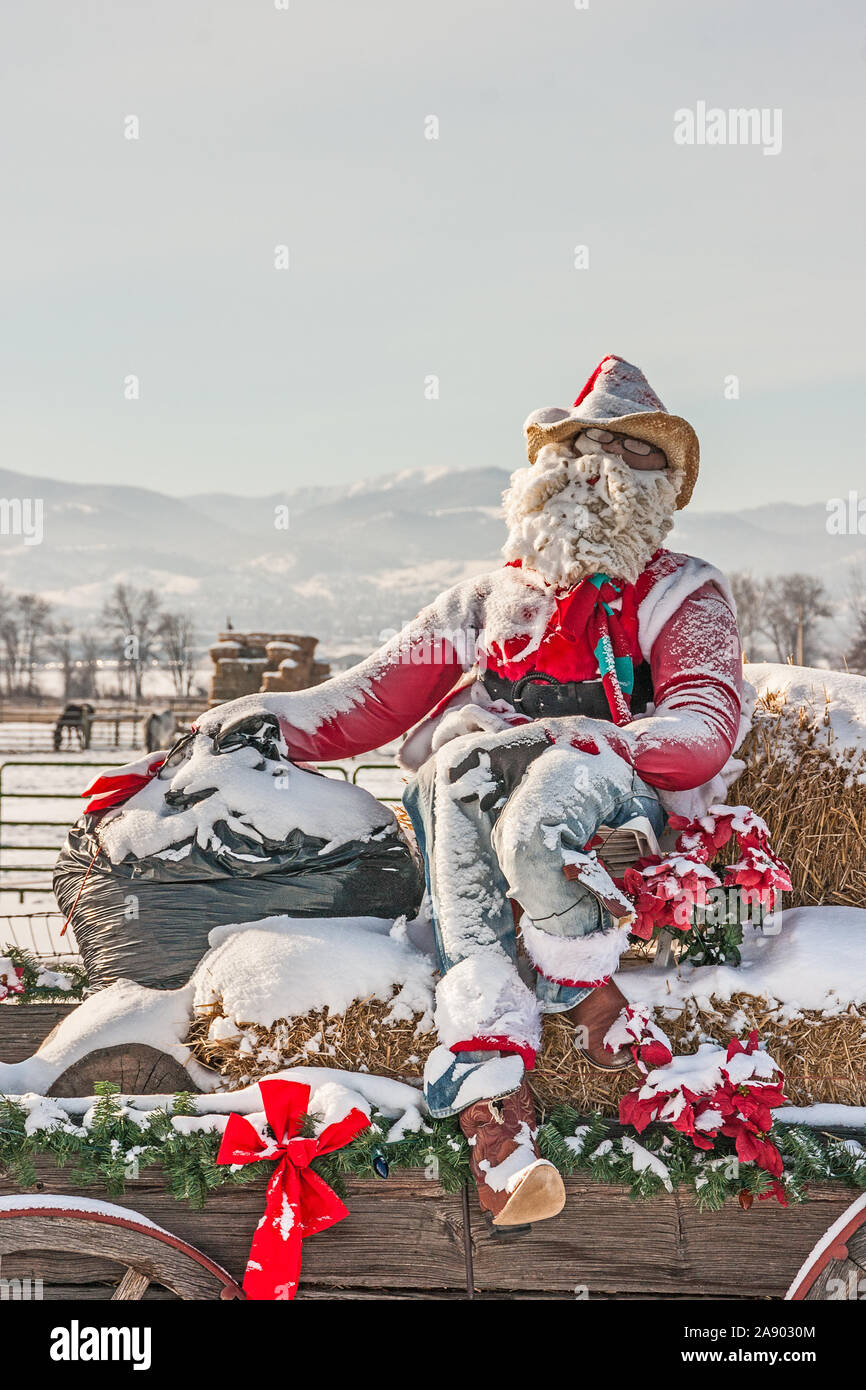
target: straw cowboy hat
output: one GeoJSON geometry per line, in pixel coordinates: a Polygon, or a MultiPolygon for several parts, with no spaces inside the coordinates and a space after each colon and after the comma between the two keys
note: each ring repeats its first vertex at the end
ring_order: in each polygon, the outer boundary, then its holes
{"type": "Polygon", "coordinates": [[[534,463],[541,448],[548,443],[568,442],[585,428],[602,427],[640,439],[663,450],[670,466],[682,475],[676,509],[682,509],[689,501],[697,479],[699,467],[699,443],[695,431],[686,420],[668,412],[639,369],[618,356],[608,355],[601,361],[584,386],[570,410],[556,407],[545,408],[532,413],[524,424],[530,463],[534,463]]]}

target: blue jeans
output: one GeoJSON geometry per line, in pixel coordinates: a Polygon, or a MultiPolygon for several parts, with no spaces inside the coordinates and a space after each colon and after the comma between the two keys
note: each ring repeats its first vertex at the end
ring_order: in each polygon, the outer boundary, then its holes
{"type": "MultiPolygon", "coordinates": [[[[503,953],[516,976],[506,1017],[513,1020],[517,1000],[518,1028],[532,1029],[529,1012],[540,1014],[567,1011],[591,992],[590,988],[560,983],[535,968],[533,1001],[517,974],[517,941],[511,901],[518,902],[529,921],[542,958],[565,962],[565,968],[547,972],[582,981],[612,970],[581,969],[581,960],[606,958],[599,933],[610,933],[614,921],[593,892],[562,874],[566,851],[582,851],[602,825],[615,827],[642,815],[659,835],[666,819],[656,794],[621,758],[583,753],[568,742],[568,720],[552,719],[496,733],[466,735],[445,745],[425,763],[406,788],[403,798],[422,851],[442,981],[437,990],[437,1020],[443,1045],[501,1033],[502,1007],[492,998],[484,1001],[484,969],[472,977],[473,1006],[466,1023],[467,1038],[444,1036],[439,1014],[451,1016],[449,974],[471,957],[494,963],[501,1002],[503,953]]],[[[460,1049],[451,1061],[441,1053],[425,1078],[425,1095],[433,1116],[455,1114],[484,1083],[471,1072],[491,1063],[491,1052],[460,1049]]],[[[502,1086],[505,1069],[488,1067],[495,1089],[502,1086]]],[[[509,1091],[515,1089],[513,1067],[507,1081],[509,1091]]]]}

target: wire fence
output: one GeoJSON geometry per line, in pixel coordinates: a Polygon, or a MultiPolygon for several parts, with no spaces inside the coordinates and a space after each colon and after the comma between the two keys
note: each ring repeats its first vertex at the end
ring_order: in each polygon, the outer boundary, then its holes
{"type": "Polygon", "coordinates": [[[12,947],[22,950],[39,960],[79,959],[79,948],[71,927],[61,936],[64,920],[63,914],[55,910],[16,914],[0,913],[0,953],[5,948],[12,947]]]}

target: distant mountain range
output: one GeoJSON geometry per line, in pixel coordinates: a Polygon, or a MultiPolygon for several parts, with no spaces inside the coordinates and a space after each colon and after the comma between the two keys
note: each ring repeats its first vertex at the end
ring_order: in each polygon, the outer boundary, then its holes
{"type": "MultiPolygon", "coordinates": [[[[159,591],[167,608],[190,609],[205,645],[229,616],[236,627],[316,632],[330,651],[368,651],[384,628],[396,628],[449,583],[496,565],[503,532],[498,505],[509,474],[494,467],[465,470],[415,470],[350,485],[311,485],[288,493],[256,498],[214,492],[179,498],[128,485],[75,484],[0,470],[0,498],[42,497],[45,535],[41,545],[26,545],[20,537],[0,534],[0,580],[10,588],[39,591],[76,622],[96,613],[113,583],[122,580],[159,591]]],[[[866,553],[866,536],[829,536],[825,506],[782,503],[728,512],[684,512],[668,544],[701,556],[728,570],[751,570],[756,576],[804,570],[842,586],[846,566],[866,553]]]]}

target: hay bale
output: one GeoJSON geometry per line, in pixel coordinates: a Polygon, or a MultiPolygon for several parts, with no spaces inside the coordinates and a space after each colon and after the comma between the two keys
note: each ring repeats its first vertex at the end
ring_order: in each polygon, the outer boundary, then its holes
{"type": "MultiPolygon", "coordinates": [[[[709,1010],[690,999],[680,1010],[653,1009],[654,1020],[671,1039],[675,1053],[693,1053],[704,1040],[725,1046],[733,1036],[746,1037],[753,1027],[785,1074],[785,1092],[792,1104],[804,1106],[819,1102],[861,1106],[866,1104],[866,1074],[862,1065],[866,1043],[866,1008],[851,1005],[847,1013],[828,1017],[810,1009],[792,1018],[783,1018],[779,1004],[741,992],[724,1001],[713,997],[709,1010]]],[[[582,1112],[597,1109],[608,1115],[616,1115],[619,1099],[636,1084],[639,1075],[632,1067],[618,1073],[603,1073],[582,1060],[574,1049],[572,1026],[561,1017],[551,1016],[545,1020],[542,1049],[530,1079],[538,1103],[545,1109],[567,1102],[582,1112]]]]}
{"type": "Polygon", "coordinates": [[[791,869],[792,893],[787,901],[794,905],[836,904],[860,907],[866,902],[866,724],[861,723],[858,695],[866,709],[866,681],[860,676],[791,667],[765,665],[746,668],[746,675],[759,686],[752,730],[737,753],[747,766],[735,785],[731,798],[750,807],[768,823],[775,849],[791,869]]]}
{"type": "Polygon", "coordinates": [[[342,1013],[334,1013],[323,1007],[296,1017],[278,1019],[268,1026],[255,1023],[234,1023],[227,1018],[219,1002],[197,1008],[186,1043],[199,1061],[219,1072],[231,1089],[246,1086],[288,1066],[323,1066],[355,1071],[362,1067],[375,1074],[410,1082],[420,1080],[426,1058],[437,1042],[429,1015],[414,1014],[409,1018],[394,1019],[392,1008],[397,992],[387,1001],[371,998],[352,1002],[342,1013]]]}
{"type": "Polygon", "coordinates": [[[387,1076],[418,1075],[434,1042],[432,1027],[434,972],[432,961],[413,947],[402,918],[388,931],[384,922],[373,918],[307,919],[277,917],[212,932],[213,945],[193,975],[193,1020],[188,1040],[195,1056],[238,1087],[289,1066],[318,1064],[355,1071],[360,1066],[387,1076]]]}
{"type": "MultiPolygon", "coordinates": [[[[340,1015],[317,1009],[294,1019],[280,1019],[271,1026],[229,1024],[216,1004],[198,1010],[187,1041],[198,1061],[217,1070],[232,1089],[252,1083],[288,1066],[327,1066],[356,1071],[362,1065],[371,1072],[407,1082],[420,1082],[427,1056],[436,1044],[436,1034],[421,1017],[399,1021],[389,1020],[390,1001],[370,999],[353,1003],[340,1015]]],[[[866,1070],[862,1067],[866,1039],[866,1008],[851,1005],[847,1013],[826,1017],[815,1009],[784,1019],[779,1004],[741,992],[725,1000],[713,997],[709,1009],[690,999],[682,1009],[655,1008],[654,1019],[672,1040],[675,1052],[693,1052],[703,1040],[725,1045],[734,1036],[745,1037],[753,1027],[786,1074],[785,1092],[793,1105],[821,1102],[866,1106],[866,1070]]],[[[584,1112],[595,1110],[615,1116],[620,1097],[637,1083],[637,1072],[631,1068],[612,1074],[590,1066],[575,1050],[573,1025],[561,1015],[545,1018],[541,1050],[529,1083],[543,1112],[565,1102],[584,1112]]]]}

